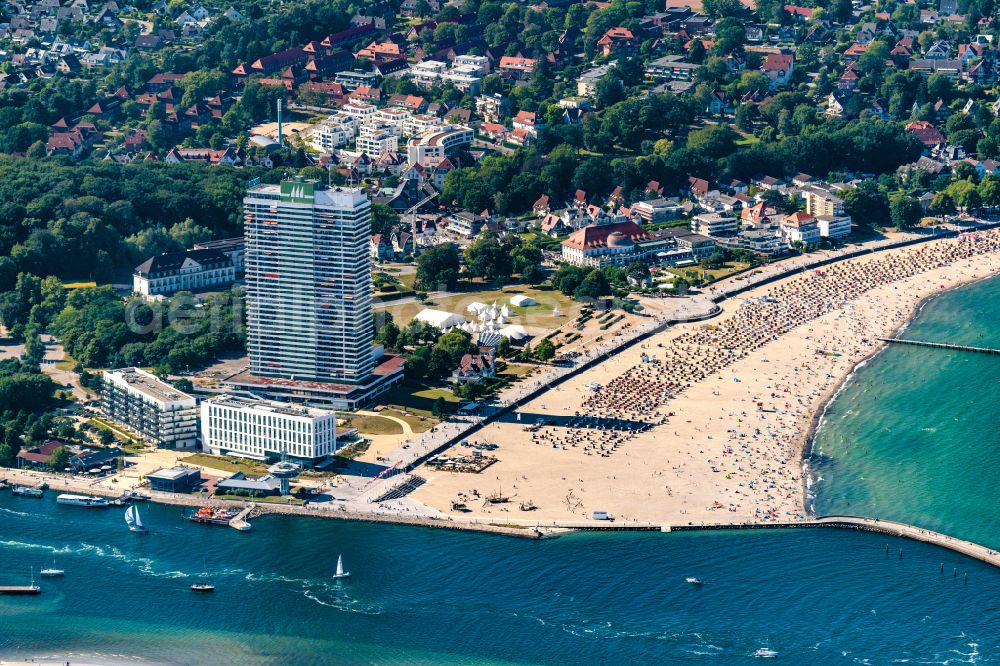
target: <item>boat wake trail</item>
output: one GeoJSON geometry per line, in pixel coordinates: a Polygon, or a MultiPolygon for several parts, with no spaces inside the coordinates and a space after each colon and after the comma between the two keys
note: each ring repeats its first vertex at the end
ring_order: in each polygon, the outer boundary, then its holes
{"type": "Polygon", "coordinates": [[[22,517],[32,517],[36,519],[47,519],[48,517],[41,514],[33,514],[31,513],[18,511],[11,509],[0,507],[0,513],[22,517]]]}
{"type": "Polygon", "coordinates": [[[115,560],[135,569],[142,574],[154,577],[177,578],[189,577],[188,573],[176,570],[164,571],[157,570],[155,560],[147,557],[134,557],[114,547],[83,543],[76,547],[67,546],[57,547],[46,544],[30,543],[11,540],[0,541],[0,548],[6,548],[43,551],[55,555],[80,555],[115,560]]]}
{"type": "Polygon", "coordinates": [[[326,583],[316,586],[308,586],[303,588],[303,596],[320,605],[337,609],[341,611],[373,616],[381,615],[383,611],[382,607],[376,604],[367,604],[359,599],[351,598],[341,586],[326,583]]]}

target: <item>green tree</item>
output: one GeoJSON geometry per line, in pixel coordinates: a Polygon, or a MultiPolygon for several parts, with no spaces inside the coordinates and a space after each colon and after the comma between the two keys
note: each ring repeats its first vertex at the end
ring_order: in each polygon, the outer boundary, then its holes
{"type": "Polygon", "coordinates": [[[889,216],[888,198],[879,188],[875,182],[867,180],[862,182],[856,187],[846,192],[843,198],[845,210],[856,223],[869,226],[882,226],[889,216]]]}
{"type": "Polygon", "coordinates": [[[514,262],[512,254],[513,246],[510,241],[503,239],[495,232],[487,232],[479,236],[464,252],[465,259],[469,272],[476,276],[501,282],[508,282],[514,270],[514,262]]]}
{"type": "Polygon", "coordinates": [[[554,344],[547,338],[543,338],[536,345],[533,351],[534,356],[540,361],[545,362],[550,360],[555,356],[556,350],[554,344]]]}
{"type": "Polygon", "coordinates": [[[6,443],[0,443],[0,466],[5,467],[13,467],[15,463],[16,459],[15,460],[16,452],[6,443]]]}
{"type": "Polygon", "coordinates": [[[593,269],[583,280],[573,293],[574,297],[578,300],[595,300],[602,296],[610,295],[610,285],[604,274],[598,269],[593,269]]]}
{"type": "Polygon", "coordinates": [[[726,258],[723,252],[714,252],[702,263],[709,268],[721,268],[725,263],[726,258]]]}
{"type": "Polygon", "coordinates": [[[429,369],[431,353],[431,348],[427,346],[420,346],[407,355],[404,371],[405,375],[410,379],[419,380],[426,377],[429,369]]]}
{"type": "Polygon", "coordinates": [[[54,470],[60,471],[67,467],[70,460],[71,454],[68,448],[64,447],[58,447],[51,454],[48,461],[48,466],[54,470]]]}
{"type": "Polygon", "coordinates": [[[930,205],[930,209],[940,215],[953,214],[956,210],[954,199],[951,196],[947,191],[943,191],[936,193],[930,205]]]}
{"type": "Polygon", "coordinates": [[[504,336],[500,338],[499,342],[497,343],[496,352],[499,357],[504,358],[510,358],[512,351],[512,346],[509,338],[504,336]]]}
{"type": "Polygon", "coordinates": [[[446,406],[446,402],[443,397],[438,396],[435,400],[432,407],[432,415],[437,418],[442,418],[445,414],[446,406]]]}
{"type": "Polygon", "coordinates": [[[371,207],[371,215],[372,235],[377,234],[388,235],[392,233],[394,227],[399,224],[400,218],[398,213],[390,207],[385,204],[378,202],[374,202],[371,207]]]}
{"type": "Polygon", "coordinates": [[[460,268],[460,260],[457,248],[451,243],[431,247],[417,257],[417,268],[415,282],[415,286],[419,289],[435,290],[442,289],[452,290],[457,286],[460,268]]]}
{"type": "Polygon", "coordinates": [[[918,225],[923,215],[923,210],[920,204],[915,198],[908,196],[902,196],[895,199],[890,205],[890,219],[893,226],[899,229],[908,229],[918,225]]]}

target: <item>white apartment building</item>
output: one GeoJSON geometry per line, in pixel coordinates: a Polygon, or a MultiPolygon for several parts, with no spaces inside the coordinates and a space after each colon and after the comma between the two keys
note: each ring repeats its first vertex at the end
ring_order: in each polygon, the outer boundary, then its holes
{"type": "Polygon", "coordinates": [[[362,190],[349,188],[326,189],[314,182],[296,178],[274,185],[252,182],[244,199],[244,227],[246,239],[246,287],[248,348],[251,375],[317,382],[356,384],[368,380],[374,366],[371,318],[370,202],[362,190]]]}
{"type": "Polygon", "coordinates": [[[840,216],[844,215],[843,200],[827,190],[817,187],[806,187],[800,192],[805,202],[805,209],[807,213],[816,217],[822,216],[840,216]]]}
{"type": "Polygon", "coordinates": [[[310,465],[335,453],[337,449],[337,419],[335,411],[224,395],[203,401],[201,405],[201,432],[203,449],[214,455],[234,455],[259,460],[275,460],[284,456],[310,465]]]}
{"type": "Polygon", "coordinates": [[[474,65],[463,65],[454,67],[442,77],[443,81],[452,85],[458,90],[470,92],[472,94],[478,93],[481,79],[483,75],[480,68],[474,65]]]}
{"type": "Polygon", "coordinates": [[[412,65],[410,69],[410,78],[418,85],[425,87],[433,87],[439,83],[450,84],[460,90],[477,92],[479,83],[483,76],[489,72],[489,59],[483,56],[466,55],[457,57],[450,68],[446,62],[431,60],[426,60],[412,65]]]}
{"type": "Polygon", "coordinates": [[[480,95],[475,98],[475,112],[487,122],[498,123],[501,118],[506,105],[506,100],[501,94],[494,94],[490,95],[480,95]]]}
{"type": "Polygon", "coordinates": [[[402,136],[404,126],[412,116],[410,112],[404,109],[398,108],[383,108],[378,110],[366,124],[371,125],[390,126],[394,128],[393,133],[397,136],[402,136]]]}
{"type": "Polygon", "coordinates": [[[789,245],[794,243],[813,244],[820,242],[821,238],[821,232],[816,218],[807,213],[797,212],[785,216],[780,224],[780,230],[783,237],[789,245]]]}
{"type": "Polygon", "coordinates": [[[711,237],[735,235],[739,227],[737,219],[730,215],[723,215],[715,213],[707,213],[694,216],[691,223],[691,230],[696,233],[711,237]]]}
{"type": "Polygon", "coordinates": [[[358,120],[359,125],[368,124],[378,110],[376,106],[362,102],[354,101],[341,106],[341,112],[348,114],[354,117],[358,120]]]}
{"type": "Polygon", "coordinates": [[[456,56],[453,61],[453,69],[473,67],[477,69],[480,75],[487,75],[490,71],[490,62],[488,57],[484,56],[466,54],[456,56]]]}
{"type": "Polygon", "coordinates": [[[412,65],[410,69],[410,75],[413,81],[418,85],[429,87],[436,85],[437,83],[447,71],[448,67],[446,63],[434,60],[426,60],[412,65]]]}
{"type": "Polygon", "coordinates": [[[353,142],[359,128],[359,119],[351,114],[341,112],[331,116],[311,130],[306,140],[311,147],[324,153],[331,153],[338,148],[348,145],[353,142]]]}
{"type": "Polygon", "coordinates": [[[383,125],[379,126],[363,126],[356,140],[356,152],[364,153],[373,159],[378,159],[390,153],[398,152],[399,136],[394,133],[395,127],[391,125],[383,125]]]}
{"type": "Polygon", "coordinates": [[[436,116],[425,114],[416,114],[411,116],[404,121],[402,134],[409,137],[418,136],[437,129],[446,129],[446,126],[442,124],[441,119],[436,116]]]}
{"type": "Polygon", "coordinates": [[[616,61],[612,61],[592,68],[585,71],[577,78],[577,95],[584,97],[593,97],[595,93],[597,82],[603,77],[616,65],[616,61]]]}
{"type": "Polygon", "coordinates": [[[823,238],[841,239],[851,235],[852,219],[849,215],[817,215],[816,218],[820,234],[823,238]]]}
{"type": "Polygon", "coordinates": [[[195,447],[198,443],[197,402],[195,398],[158,379],[153,375],[138,368],[122,368],[104,371],[102,375],[102,409],[107,417],[136,435],[141,439],[161,447],[178,449],[195,447]]]}
{"type": "Polygon", "coordinates": [[[434,158],[444,158],[450,151],[463,147],[470,146],[474,137],[474,131],[470,128],[458,125],[454,125],[446,129],[436,130],[410,140],[407,146],[407,159],[410,164],[416,163],[426,166],[434,158]]]}

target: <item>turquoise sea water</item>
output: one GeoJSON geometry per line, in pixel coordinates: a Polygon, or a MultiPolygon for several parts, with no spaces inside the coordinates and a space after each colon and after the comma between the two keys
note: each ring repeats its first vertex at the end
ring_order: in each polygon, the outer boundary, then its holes
{"type": "Polygon", "coordinates": [[[150,505],[141,507],[152,534],[143,537],[126,531],[119,511],[60,506],[53,499],[31,500],[0,495],[0,575],[4,582],[26,581],[28,569],[55,564],[68,572],[64,579],[42,579],[43,593],[35,598],[0,597],[0,657],[58,655],[71,661],[264,664],[536,664],[751,663],[753,650],[768,644],[785,664],[922,663],[1000,663],[1000,571],[933,546],[858,532],[820,529],[701,533],[577,534],[539,541],[428,529],[273,516],[257,520],[252,534],[182,521],[178,507],[150,505]],[[187,589],[207,565],[218,591],[200,596],[187,589]],[[330,579],[339,552],[354,574],[347,582],[330,579]],[[686,575],[705,579],[702,588],[685,583],[686,575]]]}
{"type": "MultiPolygon", "coordinates": [[[[58,657],[72,662],[202,664],[754,664],[753,651],[766,644],[778,652],[777,664],[1000,664],[1000,570],[929,545],[860,532],[820,529],[658,534],[575,534],[539,541],[439,530],[276,516],[258,518],[251,533],[183,522],[178,506],[141,506],[150,536],[129,534],[118,509],[100,510],[56,505],[52,497],[34,501],[0,493],[0,584],[27,583],[28,568],[55,565],[68,571],[65,579],[42,579],[43,593],[35,598],[0,597],[0,657],[58,657]],[[218,591],[200,596],[187,588],[206,568],[218,591]],[[341,553],[354,576],[341,583],[329,578],[341,553]],[[707,581],[701,588],[685,583],[687,575],[707,581]]],[[[1000,395],[1000,357],[894,347],[873,359],[832,403],[817,439],[815,503],[819,513],[849,512],[897,518],[997,546],[1000,542],[1000,516],[996,510],[998,438],[994,416],[1000,395]]],[[[908,337],[1000,345],[1000,333],[990,328],[1000,309],[1000,280],[991,280],[932,300],[907,332],[908,337]]]]}
{"type": "MultiPolygon", "coordinates": [[[[1000,547],[1000,513],[997,509],[1000,473],[1000,430],[997,417],[1000,404],[1000,356],[906,346],[890,346],[861,368],[829,407],[813,443],[813,470],[816,513],[844,513],[883,517],[916,524],[994,547],[1000,547]]],[[[1000,278],[994,278],[947,293],[928,302],[903,334],[905,338],[1000,348],[1000,278]]]]}

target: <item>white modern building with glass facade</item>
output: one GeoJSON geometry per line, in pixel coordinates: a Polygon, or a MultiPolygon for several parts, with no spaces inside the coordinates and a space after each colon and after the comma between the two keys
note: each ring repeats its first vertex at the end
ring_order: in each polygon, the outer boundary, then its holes
{"type": "Polygon", "coordinates": [[[214,455],[234,455],[260,460],[272,460],[284,457],[311,465],[336,452],[337,448],[337,419],[334,411],[231,396],[220,396],[201,402],[201,428],[203,449],[214,455]]]}
{"type": "Polygon", "coordinates": [[[367,381],[374,367],[373,355],[371,262],[369,257],[370,223],[370,202],[361,190],[338,187],[327,189],[298,177],[276,185],[252,183],[244,200],[246,248],[246,293],[250,374],[302,381],[356,384],[367,381]]]}

